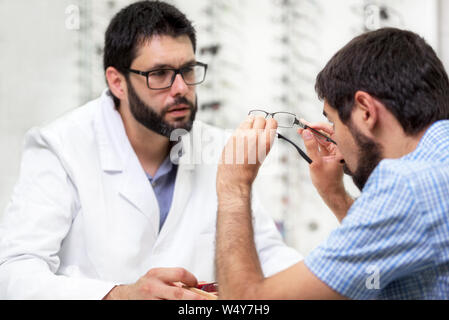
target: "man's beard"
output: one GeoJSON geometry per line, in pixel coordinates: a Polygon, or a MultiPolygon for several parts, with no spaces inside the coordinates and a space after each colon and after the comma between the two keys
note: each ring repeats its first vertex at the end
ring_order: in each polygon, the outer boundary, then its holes
{"type": "Polygon", "coordinates": [[[346,164],[344,166],[344,172],[352,177],[354,183],[358,188],[361,192],[364,187],[368,179],[372,172],[377,166],[382,159],[382,150],[381,146],[361,133],[358,129],[351,125],[349,125],[349,129],[354,138],[357,145],[359,149],[358,152],[358,166],[354,172],[350,171],[346,164]]]}
{"type": "Polygon", "coordinates": [[[134,118],[141,124],[148,129],[162,136],[169,137],[174,130],[179,129],[184,129],[187,131],[191,131],[197,110],[197,101],[194,103],[188,100],[184,97],[177,97],[174,102],[175,103],[165,106],[159,115],[154,109],[139,98],[131,83],[127,80],[128,91],[128,95],[130,110],[134,118]],[[180,104],[184,104],[190,107],[190,115],[189,119],[182,122],[175,120],[177,123],[173,125],[164,120],[169,108],[180,104]]]}

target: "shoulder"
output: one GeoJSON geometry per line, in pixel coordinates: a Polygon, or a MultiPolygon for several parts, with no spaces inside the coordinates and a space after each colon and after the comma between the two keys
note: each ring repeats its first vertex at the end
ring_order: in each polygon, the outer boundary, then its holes
{"type": "Polygon", "coordinates": [[[200,120],[195,120],[193,127],[193,131],[196,132],[218,136],[223,136],[230,135],[231,132],[232,134],[232,131],[223,129],[204,122],[200,120]]]}
{"type": "Polygon", "coordinates": [[[72,131],[78,129],[83,130],[75,133],[79,134],[82,133],[93,126],[94,119],[100,107],[100,103],[99,99],[88,102],[87,104],[86,104],[71,111],[59,118],[45,126],[41,128],[42,132],[49,135],[66,135],[70,133],[76,134],[72,131]]]}
{"type": "Polygon", "coordinates": [[[376,186],[381,182],[401,179],[408,182],[412,188],[419,189],[426,185],[429,181],[438,182],[449,179],[447,177],[449,166],[449,121],[438,121],[431,126],[426,132],[416,148],[413,152],[398,159],[385,159],[381,161],[370,177],[367,184],[376,186]]]}
{"type": "Polygon", "coordinates": [[[377,221],[388,219],[393,219],[397,220],[414,218],[419,219],[426,219],[429,213],[434,214],[436,210],[436,203],[441,206],[449,206],[449,191],[447,187],[449,184],[449,166],[441,163],[435,163],[431,161],[422,159],[413,159],[409,157],[404,157],[400,159],[386,159],[380,162],[369,178],[363,190],[361,195],[356,201],[348,213],[349,221],[361,220],[366,222],[374,220],[377,221]]]}
{"type": "Polygon", "coordinates": [[[363,192],[368,192],[387,188],[392,190],[396,189],[407,188],[417,196],[427,189],[439,186],[437,185],[449,183],[448,179],[449,169],[448,163],[441,162],[430,159],[414,159],[408,156],[398,159],[388,159],[382,160],[373,172],[368,180],[363,192]]]}
{"type": "Polygon", "coordinates": [[[25,142],[37,140],[52,145],[59,145],[68,144],[72,141],[76,141],[81,140],[93,135],[94,129],[94,121],[100,107],[100,102],[98,98],[82,106],[72,110],[55,120],[42,126],[31,128],[27,133],[25,137],[25,142]]]}
{"type": "MultiPolygon", "coordinates": [[[[188,134],[183,134],[182,144],[177,144],[182,148],[184,156],[181,159],[180,164],[187,165],[192,168],[196,168],[198,174],[208,177],[215,177],[218,163],[222,155],[223,149],[232,132],[230,132],[203,122],[196,119],[191,130],[188,134]]],[[[178,137],[171,137],[171,141],[179,141],[178,137]]]]}
{"type": "Polygon", "coordinates": [[[199,120],[196,120],[191,133],[194,143],[196,143],[202,147],[212,147],[222,149],[233,132],[233,130],[226,130],[203,122],[199,120]]]}

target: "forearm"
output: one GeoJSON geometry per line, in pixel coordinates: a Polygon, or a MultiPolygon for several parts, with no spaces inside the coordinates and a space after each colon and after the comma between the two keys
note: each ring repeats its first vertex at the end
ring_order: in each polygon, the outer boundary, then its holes
{"type": "Polygon", "coordinates": [[[263,280],[263,275],[254,242],[254,237],[251,210],[251,195],[250,188],[239,188],[240,194],[237,192],[219,192],[218,203],[217,230],[217,250],[216,254],[217,278],[220,285],[220,290],[219,295],[221,299],[247,299],[249,294],[249,290],[253,290],[255,285],[263,280]]]}
{"type": "Polygon", "coordinates": [[[102,300],[130,300],[130,298],[127,288],[128,290],[128,286],[126,285],[117,285],[112,288],[102,300]]]}

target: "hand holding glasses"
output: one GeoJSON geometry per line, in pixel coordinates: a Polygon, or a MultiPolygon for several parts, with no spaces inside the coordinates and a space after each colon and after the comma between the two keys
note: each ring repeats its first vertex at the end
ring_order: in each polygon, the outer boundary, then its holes
{"type": "MultiPolygon", "coordinates": [[[[261,110],[251,110],[248,114],[257,117],[262,117],[266,119],[270,116],[277,121],[278,127],[285,128],[293,128],[295,124],[305,130],[307,129],[311,130],[314,135],[318,138],[334,144],[336,145],[336,142],[324,134],[317,130],[305,124],[297,119],[296,115],[288,112],[279,112],[271,113],[261,110]]],[[[310,164],[312,163],[312,160],[293,142],[279,133],[277,133],[277,137],[286,141],[293,145],[297,150],[300,155],[310,164]]]]}

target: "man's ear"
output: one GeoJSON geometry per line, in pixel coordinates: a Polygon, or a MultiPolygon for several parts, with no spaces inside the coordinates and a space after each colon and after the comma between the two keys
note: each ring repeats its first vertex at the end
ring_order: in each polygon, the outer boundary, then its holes
{"type": "Polygon", "coordinates": [[[359,126],[363,126],[370,131],[373,131],[377,123],[379,115],[379,111],[380,103],[379,101],[369,94],[363,91],[357,91],[354,98],[355,102],[354,112],[355,120],[359,126]]]}
{"type": "Polygon", "coordinates": [[[108,67],[105,74],[108,85],[109,88],[113,95],[119,99],[122,100],[126,99],[126,97],[125,93],[127,89],[126,82],[124,77],[118,70],[113,67],[108,67]]]}

